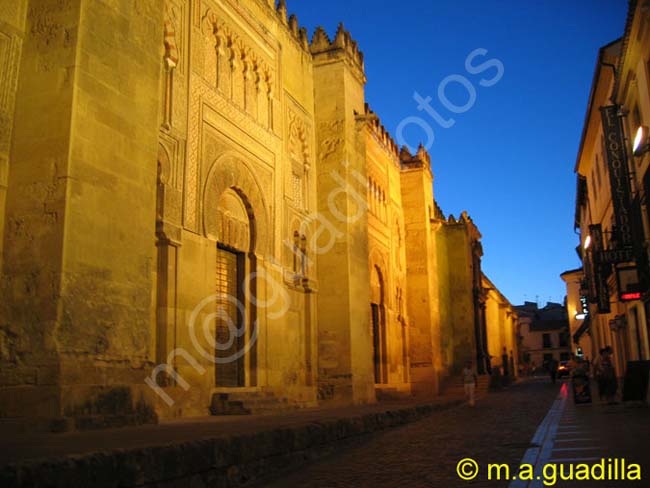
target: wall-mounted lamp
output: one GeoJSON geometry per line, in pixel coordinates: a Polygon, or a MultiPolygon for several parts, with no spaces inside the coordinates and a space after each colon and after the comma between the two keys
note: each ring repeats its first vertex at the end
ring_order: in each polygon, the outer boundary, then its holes
{"type": "Polygon", "coordinates": [[[640,156],[646,152],[650,151],[650,141],[648,137],[649,134],[647,126],[639,126],[636,133],[633,145],[633,152],[635,156],[640,156]]]}
{"type": "Polygon", "coordinates": [[[586,250],[590,247],[591,243],[591,237],[589,234],[585,239],[583,247],[585,251],[586,250]]]}

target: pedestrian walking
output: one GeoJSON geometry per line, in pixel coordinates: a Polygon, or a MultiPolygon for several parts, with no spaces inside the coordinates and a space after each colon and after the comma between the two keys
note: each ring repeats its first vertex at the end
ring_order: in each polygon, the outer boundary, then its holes
{"type": "Polygon", "coordinates": [[[612,358],[613,351],[610,345],[600,350],[600,355],[594,362],[594,372],[598,385],[600,399],[605,401],[609,404],[616,404],[615,400],[618,387],[618,383],[615,369],[612,358]]]}
{"type": "Polygon", "coordinates": [[[508,356],[506,347],[503,347],[502,357],[502,361],[503,375],[507,377],[510,373],[508,356]]]}
{"type": "Polygon", "coordinates": [[[548,371],[553,384],[555,384],[556,383],[558,367],[559,365],[558,361],[554,358],[552,358],[548,361],[547,365],[548,371]]]}
{"type": "Polygon", "coordinates": [[[570,375],[571,375],[575,404],[583,404],[592,402],[589,373],[589,367],[587,363],[582,360],[573,359],[574,365],[571,369],[570,375]]]}
{"type": "Polygon", "coordinates": [[[465,395],[468,400],[468,402],[471,407],[475,407],[475,397],[476,385],[478,381],[476,373],[471,360],[467,360],[465,364],[462,374],[463,378],[465,395]]]}

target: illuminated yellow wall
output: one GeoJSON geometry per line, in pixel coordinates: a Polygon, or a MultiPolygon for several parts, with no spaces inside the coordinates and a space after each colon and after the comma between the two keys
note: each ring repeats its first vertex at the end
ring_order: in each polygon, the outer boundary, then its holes
{"type": "Polygon", "coordinates": [[[122,398],[119,414],[167,417],[206,415],[214,393],[264,394],[296,407],[376,402],[377,390],[433,394],[440,390],[440,377],[457,372],[464,359],[475,356],[472,252],[478,232],[467,216],[445,221],[435,208],[430,156],[422,146],[414,155],[399,149],[365,103],[365,66],[357,45],[342,27],[331,38],[321,28],[309,39],[295,17],[289,17],[283,2],[251,0],[143,0],[129,3],[61,0],[55,9],[47,0],[31,0],[28,15],[23,1],[0,11],[0,53],[4,53],[0,114],[0,253],[3,286],[0,331],[0,417],[74,418],[97,411],[106,398],[122,398]],[[224,365],[215,363],[217,293],[224,288],[223,252],[234,254],[247,296],[241,299],[250,328],[245,338],[250,348],[241,362],[243,373],[236,386],[223,384],[224,365]],[[381,379],[376,385],[371,303],[382,307],[381,379]],[[157,383],[171,404],[144,383],[157,365],[169,366],[157,383]]]}

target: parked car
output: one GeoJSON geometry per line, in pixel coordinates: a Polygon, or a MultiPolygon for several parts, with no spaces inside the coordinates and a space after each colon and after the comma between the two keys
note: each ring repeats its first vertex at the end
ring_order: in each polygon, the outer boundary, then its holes
{"type": "Polygon", "coordinates": [[[569,364],[569,361],[561,361],[558,367],[557,375],[559,379],[560,378],[566,376],[570,376],[571,372],[571,368],[569,364]]]}

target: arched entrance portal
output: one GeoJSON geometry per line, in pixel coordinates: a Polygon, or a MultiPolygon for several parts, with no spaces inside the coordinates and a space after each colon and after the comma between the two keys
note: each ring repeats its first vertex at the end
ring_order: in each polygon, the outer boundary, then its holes
{"type": "Polygon", "coordinates": [[[215,330],[215,386],[220,387],[240,387],[256,385],[256,371],[255,338],[256,315],[251,299],[255,294],[255,281],[247,278],[254,275],[256,265],[254,252],[255,242],[255,219],[251,208],[245,196],[235,188],[228,188],[220,196],[217,209],[218,240],[216,254],[216,293],[218,297],[215,330]]]}
{"type": "Polygon", "coordinates": [[[386,323],[385,300],[385,286],[382,272],[377,266],[373,266],[371,274],[371,320],[373,343],[374,377],[376,384],[383,384],[388,383],[387,359],[386,323]]]}

